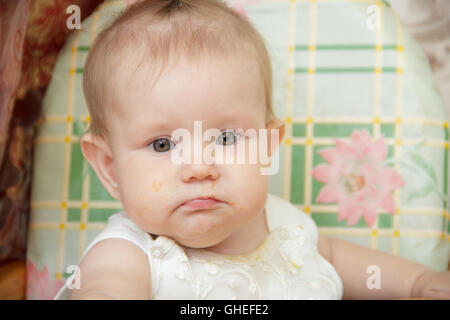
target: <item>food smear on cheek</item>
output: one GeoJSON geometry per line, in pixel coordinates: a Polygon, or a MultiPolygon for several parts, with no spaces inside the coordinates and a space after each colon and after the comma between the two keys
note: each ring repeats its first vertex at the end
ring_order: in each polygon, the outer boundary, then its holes
{"type": "Polygon", "coordinates": [[[161,181],[153,181],[152,183],[153,189],[156,191],[154,192],[159,192],[161,190],[162,186],[163,185],[161,181]]]}
{"type": "Polygon", "coordinates": [[[217,181],[218,180],[216,180],[212,182],[210,186],[210,190],[211,189],[216,185],[217,181]]]}
{"type": "Polygon", "coordinates": [[[236,212],[238,213],[240,213],[244,210],[244,206],[239,205],[237,202],[233,201],[232,202],[231,200],[230,205],[235,206],[235,204],[237,208],[236,212]]]}

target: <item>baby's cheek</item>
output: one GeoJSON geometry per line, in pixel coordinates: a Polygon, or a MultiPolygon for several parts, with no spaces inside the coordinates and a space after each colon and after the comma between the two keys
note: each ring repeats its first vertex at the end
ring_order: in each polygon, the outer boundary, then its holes
{"type": "Polygon", "coordinates": [[[166,217],[165,212],[168,212],[169,206],[168,199],[167,184],[164,180],[152,178],[148,178],[148,181],[144,181],[143,183],[132,186],[134,190],[127,198],[127,212],[132,218],[134,222],[147,232],[157,233],[162,225],[163,225],[166,217]]]}
{"type": "Polygon", "coordinates": [[[155,204],[155,199],[161,196],[167,188],[167,184],[163,170],[157,168],[159,166],[151,166],[150,162],[138,157],[130,158],[123,162],[121,180],[121,197],[123,205],[136,209],[136,207],[142,210],[142,206],[147,207],[152,203],[155,204]]]}
{"type": "Polygon", "coordinates": [[[235,176],[238,180],[241,185],[242,183],[242,188],[248,189],[248,192],[251,192],[253,190],[257,191],[262,188],[266,186],[268,182],[268,175],[262,175],[260,169],[261,167],[258,165],[238,165],[235,176]]]}
{"type": "Polygon", "coordinates": [[[268,188],[268,176],[261,175],[257,166],[249,166],[243,165],[237,167],[232,171],[229,186],[233,189],[229,191],[232,196],[233,206],[236,208],[237,212],[243,213],[248,212],[253,212],[263,206],[264,206],[268,188]]]}

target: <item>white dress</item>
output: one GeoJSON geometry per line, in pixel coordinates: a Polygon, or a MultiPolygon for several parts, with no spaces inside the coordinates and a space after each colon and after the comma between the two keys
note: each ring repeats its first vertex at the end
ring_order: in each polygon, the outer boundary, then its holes
{"type": "MultiPolygon", "coordinates": [[[[123,211],[110,216],[106,227],[89,245],[84,252],[83,256],[99,241],[109,238],[122,238],[130,241],[140,248],[148,257],[151,276],[151,299],[158,299],[338,299],[342,299],[343,289],[341,279],[331,264],[320,255],[317,250],[318,230],[313,220],[286,200],[269,194],[266,203],[266,218],[269,234],[261,246],[252,253],[243,255],[223,255],[203,249],[187,248],[179,245],[173,240],[162,235],[154,239],[131,221],[123,211]]],[[[57,294],[54,299],[69,299],[71,294],[70,289],[65,286],[57,294]]]]}

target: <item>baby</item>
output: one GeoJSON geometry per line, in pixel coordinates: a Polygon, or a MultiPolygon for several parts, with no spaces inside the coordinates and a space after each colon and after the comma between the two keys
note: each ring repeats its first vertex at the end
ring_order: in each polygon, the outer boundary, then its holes
{"type": "Polygon", "coordinates": [[[173,131],[182,128],[195,135],[195,122],[200,120],[203,129],[215,129],[217,134],[208,142],[233,154],[239,145],[258,139],[273,151],[283,139],[284,125],[272,112],[272,76],[270,59],[262,38],[245,18],[218,0],[143,0],[132,5],[106,29],[100,33],[89,53],[84,70],[84,91],[91,118],[91,126],[81,139],[82,152],[111,196],[121,201],[124,210],[111,216],[106,227],[86,249],[80,263],[81,287],[75,291],[63,286],[55,299],[388,299],[420,297],[450,299],[450,272],[438,273],[416,263],[375,250],[365,248],[340,239],[328,239],[320,235],[312,219],[284,199],[268,194],[269,175],[261,174],[262,163],[249,163],[249,153],[245,158],[245,163],[193,162],[174,163],[173,153],[186,145],[187,140],[174,138],[173,131]],[[380,277],[377,289],[369,289],[367,268],[371,265],[379,266],[380,277]],[[249,136],[241,132],[248,130],[278,130],[278,139],[249,136]]]}

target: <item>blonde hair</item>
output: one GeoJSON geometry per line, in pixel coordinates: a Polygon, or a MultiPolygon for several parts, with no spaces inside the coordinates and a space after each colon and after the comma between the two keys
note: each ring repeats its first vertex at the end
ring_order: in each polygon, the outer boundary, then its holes
{"type": "Polygon", "coordinates": [[[104,137],[109,133],[105,124],[106,108],[114,105],[116,90],[111,87],[121,81],[124,87],[131,84],[134,74],[145,71],[141,67],[143,63],[150,65],[154,69],[159,68],[159,73],[152,72],[153,86],[171,57],[177,59],[182,53],[191,61],[199,61],[207,55],[225,57],[247,55],[258,64],[265,91],[266,109],[266,122],[275,117],[272,108],[272,70],[269,54],[262,37],[249,21],[220,0],[143,0],[130,6],[109,26],[98,35],[90,51],[85,64],[83,78],[83,89],[91,120],[88,131],[97,136],[104,137]],[[118,71],[122,71],[120,80],[115,76],[118,71]],[[134,68],[130,67],[129,62],[134,63],[134,68]],[[127,64],[122,63],[125,57],[127,64]],[[128,73],[129,79],[123,76],[128,73]]]}

